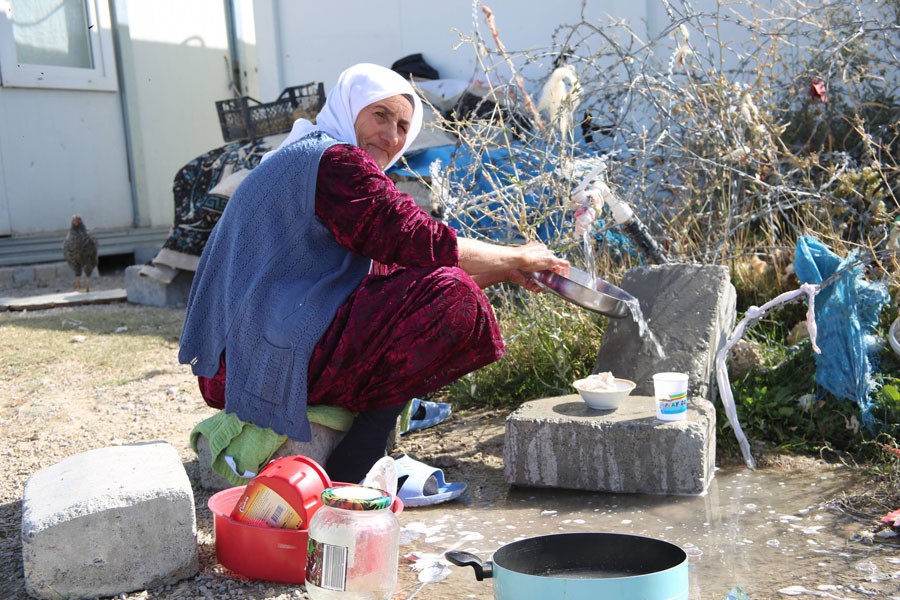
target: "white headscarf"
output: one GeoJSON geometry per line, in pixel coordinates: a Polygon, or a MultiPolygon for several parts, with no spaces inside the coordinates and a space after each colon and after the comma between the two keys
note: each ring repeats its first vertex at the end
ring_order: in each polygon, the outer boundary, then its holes
{"type": "MultiPolygon", "coordinates": [[[[413,113],[404,146],[390,161],[385,170],[394,164],[410,146],[420,131],[422,126],[423,112],[421,101],[409,82],[396,72],[378,65],[366,63],[360,63],[349,68],[342,72],[335,86],[328,94],[325,104],[317,116],[315,125],[306,119],[298,119],[294,124],[290,133],[276,151],[293,143],[313,131],[322,131],[341,142],[357,145],[355,123],[358,115],[366,106],[383,99],[401,94],[409,97],[413,104],[413,113]]],[[[263,160],[273,153],[264,155],[263,160]]]]}

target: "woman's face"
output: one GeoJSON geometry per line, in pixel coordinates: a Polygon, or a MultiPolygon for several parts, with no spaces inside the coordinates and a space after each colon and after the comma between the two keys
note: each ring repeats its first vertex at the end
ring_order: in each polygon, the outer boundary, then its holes
{"type": "Polygon", "coordinates": [[[413,114],[413,108],[411,103],[404,95],[396,95],[375,102],[362,109],[358,115],[355,124],[355,130],[358,146],[368,152],[378,165],[383,169],[387,166],[395,155],[402,150],[406,140],[413,114]]]}

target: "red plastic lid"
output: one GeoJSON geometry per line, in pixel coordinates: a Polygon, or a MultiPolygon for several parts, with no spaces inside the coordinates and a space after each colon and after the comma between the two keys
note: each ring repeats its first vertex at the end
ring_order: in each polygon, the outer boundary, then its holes
{"type": "Polygon", "coordinates": [[[261,469],[257,477],[263,476],[270,477],[276,477],[292,481],[298,480],[313,474],[319,478],[326,487],[331,487],[332,483],[330,478],[325,470],[321,465],[311,458],[301,455],[294,455],[277,458],[271,461],[261,469]]]}

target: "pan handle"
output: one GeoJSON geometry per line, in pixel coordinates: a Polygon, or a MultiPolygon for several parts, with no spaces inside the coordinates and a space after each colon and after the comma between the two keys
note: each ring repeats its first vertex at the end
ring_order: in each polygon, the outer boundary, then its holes
{"type": "Polygon", "coordinates": [[[489,561],[484,563],[475,555],[471,553],[462,551],[447,551],[444,555],[447,560],[455,565],[464,567],[471,566],[475,573],[476,581],[482,581],[486,578],[492,578],[492,563],[489,561]]]}

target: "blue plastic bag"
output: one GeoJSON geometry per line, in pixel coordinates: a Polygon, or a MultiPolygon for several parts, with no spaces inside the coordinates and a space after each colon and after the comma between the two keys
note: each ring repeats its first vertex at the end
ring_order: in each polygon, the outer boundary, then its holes
{"type": "Polygon", "coordinates": [[[795,272],[802,283],[821,284],[828,281],[815,297],[815,316],[818,329],[817,341],[822,352],[816,356],[816,382],[838,398],[854,401],[859,405],[863,424],[871,430],[875,421],[872,411],[874,403],[869,396],[875,388],[871,358],[878,347],[874,334],[878,324],[880,312],[890,299],[885,283],[865,280],[864,265],[854,252],[843,260],[813,236],[801,236],[797,245],[794,266],[795,272]]]}

